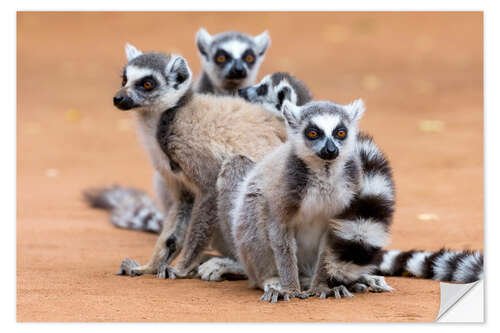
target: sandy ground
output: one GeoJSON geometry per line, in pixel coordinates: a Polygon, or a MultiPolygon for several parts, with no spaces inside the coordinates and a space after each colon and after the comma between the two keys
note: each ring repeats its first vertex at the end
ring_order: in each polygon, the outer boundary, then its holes
{"type": "Polygon", "coordinates": [[[120,73],[125,61],[123,46],[127,40],[144,50],[172,51],[185,55],[196,74],[200,67],[194,44],[194,34],[201,25],[213,33],[233,29],[256,34],[268,29],[273,39],[261,71],[262,75],[279,70],[289,71],[306,81],[317,99],[329,99],[344,103],[363,96],[368,109],[361,126],[373,134],[392,161],[397,187],[397,206],[390,248],[435,250],[442,247],[483,249],[483,86],[482,15],[478,13],[378,13],[256,13],[239,14],[229,13],[87,13],[83,14],[19,13],[18,17],[17,148],[17,321],[28,321],[433,321],[439,310],[439,282],[404,278],[386,279],[396,289],[393,293],[357,295],[354,299],[298,300],[275,305],[259,302],[260,291],[248,289],[247,281],[206,282],[195,280],[166,281],[147,276],[132,278],[114,275],[122,259],[129,256],[143,263],[150,257],[155,239],[154,235],[115,229],[109,223],[105,213],[87,208],[79,195],[85,187],[116,183],[138,187],[152,193],[152,171],[137,139],[129,115],[112,108],[112,97],[121,84],[120,73]]]}

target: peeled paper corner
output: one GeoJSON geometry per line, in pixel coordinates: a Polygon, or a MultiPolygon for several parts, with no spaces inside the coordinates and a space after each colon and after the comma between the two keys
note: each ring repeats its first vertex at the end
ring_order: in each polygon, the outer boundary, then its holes
{"type": "Polygon", "coordinates": [[[484,281],[480,280],[472,283],[466,284],[440,283],[441,296],[440,309],[436,321],[439,322],[462,323],[462,322],[479,323],[484,322],[484,281]]]}

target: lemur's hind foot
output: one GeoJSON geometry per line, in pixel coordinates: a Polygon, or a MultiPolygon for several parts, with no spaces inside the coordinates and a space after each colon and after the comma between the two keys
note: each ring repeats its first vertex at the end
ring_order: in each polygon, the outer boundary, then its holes
{"type": "Polygon", "coordinates": [[[242,280],[246,276],[242,266],[237,262],[229,258],[214,257],[205,262],[198,267],[198,274],[201,279],[207,281],[222,281],[228,275],[235,276],[240,276],[242,280]]]}
{"type": "Polygon", "coordinates": [[[143,270],[139,268],[141,267],[138,262],[129,258],[125,258],[122,262],[118,271],[115,275],[127,275],[132,277],[139,276],[144,274],[143,270]]]}
{"type": "Polygon", "coordinates": [[[390,292],[394,290],[394,288],[393,288],[387,284],[384,278],[385,277],[368,274],[363,274],[357,282],[365,285],[369,287],[371,292],[390,292]]]}
{"type": "Polygon", "coordinates": [[[337,299],[354,297],[349,291],[346,286],[342,285],[336,286],[332,288],[331,288],[324,284],[321,284],[309,291],[309,295],[312,296],[316,296],[320,298],[321,299],[325,299],[332,296],[336,298],[337,299]]]}
{"type": "Polygon", "coordinates": [[[301,291],[292,291],[282,288],[281,284],[278,277],[274,277],[266,280],[263,285],[264,293],[260,299],[265,302],[276,303],[280,300],[289,302],[291,298],[296,298],[305,299],[309,297],[309,293],[301,291]]]}

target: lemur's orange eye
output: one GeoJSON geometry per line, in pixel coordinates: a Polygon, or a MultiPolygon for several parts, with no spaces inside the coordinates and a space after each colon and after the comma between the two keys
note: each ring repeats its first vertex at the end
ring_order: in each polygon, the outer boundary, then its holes
{"type": "Polygon", "coordinates": [[[150,89],[154,86],[153,85],[151,81],[145,81],[143,84],[143,86],[144,88],[149,90],[150,89]]]}
{"type": "Polygon", "coordinates": [[[246,55],[245,57],[245,61],[249,63],[252,63],[255,59],[255,57],[254,56],[249,54],[250,55],[246,55]]]}
{"type": "Polygon", "coordinates": [[[309,131],[308,129],[307,136],[312,139],[313,139],[317,138],[319,134],[318,133],[316,130],[312,129],[310,129],[309,131]]]}
{"type": "Polygon", "coordinates": [[[226,56],[222,55],[218,55],[216,59],[218,63],[222,63],[226,61],[226,56]]]}
{"type": "Polygon", "coordinates": [[[122,87],[126,85],[127,83],[127,79],[128,78],[124,77],[122,79],[122,87]]]}
{"type": "Polygon", "coordinates": [[[342,129],[338,129],[340,130],[337,130],[336,135],[338,138],[344,138],[346,135],[346,131],[342,129]]]}

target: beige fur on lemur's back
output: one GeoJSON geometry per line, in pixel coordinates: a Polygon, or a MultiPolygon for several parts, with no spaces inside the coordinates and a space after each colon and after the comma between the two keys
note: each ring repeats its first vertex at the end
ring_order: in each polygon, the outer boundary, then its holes
{"type": "Polygon", "coordinates": [[[229,155],[243,154],[257,161],[262,159],[266,154],[286,140],[286,132],[283,122],[270,114],[260,106],[248,103],[240,98],[230,97],[216,97],[212,95],[195,94],[187,105],[180,109],[178,116],[182,117],[182,121],[176,121],[176,129],[180,137],[190,137],[189,146],[200,149],[211,148],[211,154],[218,157],[222,160],[229,155]]]}

